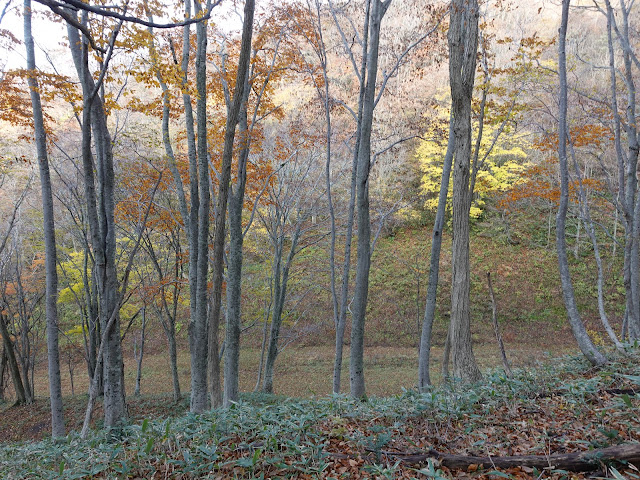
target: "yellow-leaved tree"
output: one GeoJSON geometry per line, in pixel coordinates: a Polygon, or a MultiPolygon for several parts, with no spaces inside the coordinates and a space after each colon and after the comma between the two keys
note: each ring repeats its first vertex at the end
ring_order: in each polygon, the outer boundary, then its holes
{"type": "MultiPolygon", "coordinates": [[[[527,166],[527,152],[530,146],[524,134],[513,131],[513,127],[507,125],[500,131],[500,126],[485,122],[478,157],[478,171],[470,213],[471,218],[478,219],[484,212],[487,200],[511,189],[517,182],[522,181],[522,173],[527,166]]],[[[446,134],[449,115],[448,109],[441,107],[437,113],[437,120],[432,123],[416,150],[416,156],[420,164],[421,178],[421,192],[426,198],[424,206],[427,210],[436,211],[438,202],[438,195],[442,178],[443,163],[447,147],[447,139],[446,134]]],[[[448,194],[447,210],[450,210],[450,202],[452,198],[453,186],[450,181],[448,194]]]]}

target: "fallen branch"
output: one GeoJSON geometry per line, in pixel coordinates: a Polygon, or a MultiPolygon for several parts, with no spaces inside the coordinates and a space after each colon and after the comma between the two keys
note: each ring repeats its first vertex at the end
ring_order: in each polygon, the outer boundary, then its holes
{"type": "MultiPolygon", "coordinates": [[[[560,469],[571,471],[587,471],[597,469],[602,462],[609,462],[613,461],[629,463],[640,467],[640,443],[630,443],[590,451],[545,455],[530,455],[485,457],[448,454],[441,453],[431,449],[426,453],[409,453],[380,451],[375,453],[396,458],[406,464],[416,464],[425,462],[430,459],[439,461],[440,465],[453,469],[467,469],[473,465],[497,468],[527,467],[543,469],[547,468],[560,469]]],[[[340,454],[331,454],[338,458],[340,454]]]]}

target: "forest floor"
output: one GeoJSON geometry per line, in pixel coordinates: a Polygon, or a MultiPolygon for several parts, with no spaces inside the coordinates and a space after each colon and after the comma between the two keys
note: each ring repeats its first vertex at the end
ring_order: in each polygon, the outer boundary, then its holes
{"type": "MultiPolygon", "coordinates": [[[[451,478],[576,479],[589,478],[640,479],[640,353],[637,348],[624,358],[611,354],[612,362],[601,368],[592,368],[581,356],[565,357],[531,368],[517,369],[511,379],[498,369],[488,372],[484,380],[470,389],[452,383],[421,395],[412,390],[388,397],[371,396],[367,401],[355,401],[343,396],[324,396],[305,399],[249,394],[234,407],[197,416],[183,414],[187,401],[176,407],[167,395],[146,396],[130,401],[131,424],[114,431],[97,430],[85,441],[72,434],[56,444],[50,441],[0,444],[0,477],[7,479],[38,478],[339,478],[451,478]],[[607,460],[606,455],[610,452],[631,452],[630,463],[607,460]],[[579,456],[591,463],[574,468],[562,467],[561,461],[579,456]],[[515,465],[499,466],[508,456],[515,465]]],[[[5,409],[0,417],[16,419],[30,415],[34,406],[5,409]]],[[[76,397],[68,406],[67,418],[80,418],[84,397],[76,397]]],[[[35,403],[42,419],[47,415],[45,400],[35,403]]]]}
{"type": "MultiPolygon", "coordinates": [[[[172,399],[172,382],[166,352],[153,351],[144,356],[140,397],[134,397],[136,366],[132,356],[127,356],[125,360],[125,372],[129,415],[133,421],[149,417],[160,417],[182,415],[188,411],[189,369],[189,355],[185,346],[178,358],[181,386],[184,390],[182,401],[175,405],[172,399]]],[[[291,347],[279,355],[274,378],[274,389],[281,397],[298,398],[315,398],[329,395],[332,389],[333,353],[330,347],[291,347]]],[[[367,391],[369,395],[386,396],[397,395],[414,388],[416,381],[418,359],[416,348],[372,347],[366,350],[366,371],[367,391]]],[[[37,369],[35,381],[36,401],[31,405],[13,407],[8,403],[0,404],[0,441],[40,440],[50,435],[50,417],[46,369],[37,369]]],[[[88,382],[87,372],[78,367],[74,373],[74,389],[75,395],[71,395],[70,375],[63,370],[63,388],[67,429],[79,431],[86,406],[88,382]]],[[[537,344],[508,345],[507,353],[511,364],[516,367],[533,367],[560,355],[574,351],[559,344],[552,349],[542,350],[537,344]]],[[[247,348],[242,351],[241,360],[240,387],[243,392],[253,392],[256,381],[260,350],[247,348]]],[[[498,350],[495,344],[478,345],[474,350],[481,368],[499,367],[500,359],[498,350]]],[[[442,349],[436,346],[432,351],[432,380],[439,384],[442,349]]],[[[344,390],[348,391],[349,374],[348,367],[349,348],[346,348],[342,374],[344,390]]],[[[101,411],[99,402],[95,417],[100,423],[101,411]]]]}

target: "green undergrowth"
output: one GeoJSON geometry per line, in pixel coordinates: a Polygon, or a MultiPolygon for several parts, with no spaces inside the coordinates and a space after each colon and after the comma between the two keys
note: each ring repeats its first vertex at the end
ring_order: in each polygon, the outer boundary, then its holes
{"type": "MultiPolygon", "coordinates": [[[[633,394],[609,395],[607,389],[636,389],[640,384],[637,348],[630,355],[618,358],[602,368],[594,369],[580,357],[566,357],[528,370],[518,369],[510,379],[500,369],[487,372],[482,382],[472,386],[452,382],[423,393],[408,391],[393,397],[372,397],[358,401],[341,395],[304,400],[262,395],[248,395],[228,409],[170,419],[152,418],[116,429],[93,431],[85,441],[73,433],[61,440],[0,445],[0,478],[11,479],[36,478],[61,479],[88,478],[427,478],[450,478],[457,475],[431,462],[420,465],[404,465],[383,455],[386,450],[425,451],[435,447],[441,450],[446,446],[455,452],[492,451],[498,456],[505,450],[509,435],[492,437],[487,422],[492,421],[505,428],[518,412],[550,409],[551,418],[595,412],[593,420],[581,420],[581,438],[589,444],[575,447],[589,449],[637,440],[640,397],[633,394]]],[[[477,479],[489,473],[507,478],[524,478],[509,472],[479,472],[473,473],[477,479]]],[[[582,478],[555,472],[547,472],[552,478],[582,478]]],[[[514,443],[526,433],[514,426],[514,443]]],[[[640,478],[629,469],[625,478],[640,478]]],[[[534,441],[530,447],[535,455],[537,446],[534,441]]],[[[567,443],[574,433],[566,432],[567,443]]]]}

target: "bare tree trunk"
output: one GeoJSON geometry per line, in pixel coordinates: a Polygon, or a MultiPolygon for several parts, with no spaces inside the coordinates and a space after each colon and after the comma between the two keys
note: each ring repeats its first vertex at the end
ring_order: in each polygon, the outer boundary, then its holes
{"type": "Polygon", "coordinates": [[[433,325],[435,318],[435,311],[439,278],[439,270],[443,228],[446,209],[447,197],[451,173],[455,137],[453,133],[453,124],[450,118],[449,140],[444,160],[442,177],[437,210],[433,228],[430,261],[430,266],[426,300],[424,317],[420,342],[418,376],[418,391],[425,391],[431,383],[429,370],[430,364],[430,355],[433,325]]]}
{"type": "MultiPolygon", "coordinates": [[[[225,130],[224,144],[217,201],[213,259],[213,304],[209,329],[210,340],[217,336],[217,332],[212,332],[219,329],[222,298],[222,288],[224,264],[223,254],[225,241],[226,217],[235,136],[244,98],[244,90],[247,80],[251,51],[255,5],[255,0],[247,0],[245,3],[240,57],[238,63],[238,70],[232,103],[228,109],[225,130]]],[[[226,331],[225,349],[223,406],[227,406],[238,400],[239,391],[238,378],[239,346],[239,327],[232,332],[226,331]]],[[[215,367],[211,357],[218,354],[218,345],[210,344],[209,349],[209,371],[215,367]]]]}
{"type": "MultiPolygon", "coordinates": [[[[199,22],[196,27],[197,48],[196,53],[196,85],[198,96],[196,109],[197,131],[197,148],[199,196],[198,225],[197,242],[198,254],[196,266],[197,270],[197,276],[195,318],[191,323],[192,342],[191,357],[191,390],[190,409],[192,413],[202,413],[209,407],[207,383],[207,355],[208,351],[207,316],[207,303],[208,283],[207,279],[209,259],[209,225],[210,201],[208,147],[207,141],[206,76],[207,22],[199,22]]],[[[202,10],[200,1],[195,0],[195,12],[197,16],[202,10]]]]}
{"type": "Polygon", "coordinates": [[[142,365],[144,353],[144,349],[146,329],[146,309],[147,308],[143,307],[142,312],[142,327],[140,337],[140,344],[138,349],[137,362],[137,367],[136,380],[134,394],[136,396],[140,396],[140,391],[142,371],[142,365]]]}
{"type": "Polygon", "coordinates": [[[556,243],[560,276],[565,304],[573,333],[580,349],[590,362],[596,366],[607,362],[606,358],[600,353],[591,340],[579,314],[569,270],[565,235],[566,217],[569,199],[569,187],[566,145],[567,137],[567,88],[566,65],[566,37],[569,7],[570,0],[563,0],[561,22],[558,46],[560,93],[559,105],[560,105],[558,128],[558,136],[559,140],[558,149],[560,168],[561,190],[559,209],[556,220],[556,243]]]}
{"type": "Polygon", "coordinates": [[[353,231],[355,216],[357,183],[358,161],[362,135],[362,126],[366,77],[369,45],[369,29],[371,2],[367,1],[363,34],[362,61],[360,68],[360,79],[358,109],[355,143],[353,153],[349,203],[347,217],[347,225],[345,239],[345,253],[342,272],[339,315],[336,326],[336,350],[334,363],[333,392],[340,393],[341,385],[341,373],[343,358],[344,338],[349,299],[349,283],[351,268],[351,260],[353,236],[353,231]]]}
{"type": "Polygon", "coordinates": [[[13,384],[16,395],[16,405],[25,404],[27,403],[27,397],[25,393],[25,390],[17,360],[16,359],[14,350],[7,327],[7,319],[5,315],[0,315],[0,334],[2,335],[4,346],[4,351],[6,355],[13,384]]]}
{"type": "Polygon", "coordinates": [[[367,79],[363,102],[362,127],[358,152],[357,187],[358,244],[354,304],[351,335],[350,366],[350,393],[353,398],[364,398],[366,394],[365,389],[364,364],[364,334],[366,310],[368,298],[369,276],[371,257],[371,234],[369,200],[369,178],[371,162],[371,138],[375,97],[381,22],[392,0],[369,0],[372,2],[369,29],[369,38],[370,44],[367,54],[367,79]]]}
{"type": "Polygon", "coordinates": [[[512,373],[506,354],[504,344],[499,329],[497,318],[497,309],[491,277],[490,272],[487,272],[487,278],[490,297],[492,310],[492,321],[494,332],[499,348],[503,365],[506,373],[507,377],[511,377],[512,373]]]}
{"type": "Polygon", "coordinates": [[[7,366],[8,360],[5,346],[3,341],[2,352],[0,359],[0,403],[6,402],[5,395],[6,384],[5,381],[5,374],[7,370],[7,366]]]}
{"type": "Polygon", "coordinates": [[[452,106],[451,115],[454,135],[453,202],[452,287],[450,338],[453,375],[465,382],[478,381],[481,377],[472,349],[470,307],[469,218],[471,202],[470,171],[471,151],[471,104],[475,75],[478,38],[478,22],[479,12],[477,0],[454,0],[450,8],[450,23],[448,36],[449,46],[449,65],[452,106]]]}
{"type": "Polygon", "coordinates": [[[274,280],[274,304],[272,316],[270,336],[265,366],[264,383],[264,391],[268,393],[273,393],[273,377],[275,361],[279,352],[278,345],[280,334],[280,328],[282,324],[282,318],[287,291],[290,268],[295,255],[301,231],[301,224],[298,224],[297,228],[292,238],[289,253],[284,265],[282,265],[282,257],[285,238],[284,234],[277,239],[274,251],[275,255],[274,280]]]}
{"type": "Polygon", "coordinates": [[[57,309],[58,287],[56,242],[55,233],[53,198],[47,151],[46,138],[42,108],[37,79],[34,45],[31,24],[31,0],[24,0],[24,35],[27,54],[27,67],[30,72],[28,78],[33,114],[38,163],[40,172],[43,209],[43,225],[45,245],[46,279],[45,307],[46,311],[48,363],[48,371],[52,428],[52,434],[53,438],[65,436],[65,430],[62,397],[58,338],[58,314],[57,309]]]}

